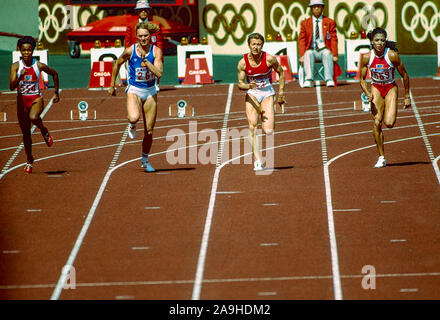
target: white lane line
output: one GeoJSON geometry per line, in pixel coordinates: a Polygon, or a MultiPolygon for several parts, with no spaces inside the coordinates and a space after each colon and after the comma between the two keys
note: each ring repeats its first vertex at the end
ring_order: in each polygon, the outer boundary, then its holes
{"type": "MultiPolygon", "coordinates": [[[[11,157],[7,162],[3,168],[0,174],[0,181],[3,177],[7,172],[10,166],[24,147],[23,141],[17,148],[13,155],[11,157]]],[[[46,107],[42,112],[40,116],[42,120],[44,117],[50,109],[52,107],[55,96],[53,96],[46,107]]],[[[31,128],[31,135],[32,135],[36,128],[35,124],[31,128]]],[[[60,88],[59,92],[63,91],[60,88]]]]}
{"type": "Polygon", "coordinates": [[[334,212],[359,212],[362,210],[360,209],[333,209],[334,212]]]}
{"type": "Polygon", "coordinates": [[[423,122],[420,115],[416,104],[411,91],[410,92],[410,96],[412,105],[412,109],[417,121],[419,128],[420,131],[422,135],[424,143],[435,172],[437,179],[440,185],[440,174],[432,148],[425,130],[423,122]]]}
{"type": "Polygon", "coordinates": [[[408,240],[404,239],[393,239],[389,241],[392,243],[405,242],[408,240]]]}
{"type": "MultiPolygon", "coordinates": [[[[290,276],[272,277],[250,278],[235,278],[213,279],[204,279],[203,282],[208,284],[225,283],[254,282],[285,281],[321,280],[332,279],[333,275],[304,275],[302,276],[290,276]]],[[[139,286],[160,285],[193,284],[194,280],[154,280],[150,281],[131,281],[99,282],[83,283],[77,282],[75,287],[98,287],[121,286],[139,286]]],[[[412,273],[380,274],[376,274],[376,278],[400,278],[423,277],[440,277],[440,272],[430,272],[428,273],[412,273]]],[[[17,289],[32,289],[51,288],[55,287],[55,284],[23,284],[19,285],[0,285],[0,290],[17,289]]],[[[353,275],[341,275],[341,278],[346,279],[361,279],[365,277],[365,274],[355,274],[353,275]]]]}
{"type": "Polygon", "coordinates": [[[158,210],[162,207],[158,206],[152,206],[150,207],[146,207],[143,209],[148,210],[158,210]]]}
{"type": "Polygon", "coordinates": [[[38,212],[42,212],[42,209],[27,209],[26,211],[30,213],[38,212]]]}
{"type": "Polygon", "coordinates": [[[333,282],[334,300],[342,300],[343,298],[342,290],[339,267],[338,251],[337,246],[336,236],[332,203],[331,188],[330,177],[329,172],[325,129],[323,108],[321,92],[320,86],[316,86],[316,90],[318,105],[320,132],[321,141],[324,176],[326,198],[327,210],[327,214],[331,259],[333,282]]]}
{"type": "Polygon", "coordinates": [[[128,123],[126,129],[123,134],[117,149],[114,155],[109,167],[103,180],[85,221],[72,250],[69,256],[65,266],[63,268],[57,284],[54,290],[50,299],[53,300],[57,300],[59,297],[69,275],[69,271],[73,265],[88,230],[100,201],[104,192],[112,171],[121,152],[127,138],[129,129],[129,125],[128,123]]]}
{"type": "Polygon", "coordinates": [[[277,246],[280,244],[276,243],[261,243],[260,246],[263,247],[277,246]]]}
{"type": "Polygon", "coordinates": [[[224,121],[223,121],[221,138],[217,158],[216,168],[214,174],[209,202],[201,244],[198,259],[195,277],[192,294],[192,300],[200,300],[206,257],[210,233],[211,225],[213,217],[214,208],[217,191],[220,170],[222,168],[221,164],[222,160],[227,127],[227,119],[228,121],[231,106],[234,84],[230,84],[229,87],[227,100],[225,110],[224,121]]]}
{"type": "Polygon", "coordinates": [[[396,202],[398,201],[393,200],[382,200],[381,203],[386,204],[398,203],[396,202]]]}
{"type": "Polygon", "coordinates": [[[278,203],[265,203],[267,204],[263,204],[263,206],[277,206],[280,204],[278,203]]]}
{"type": "Polygon", "coordinates": [[[242,191],[218,191],[215,193],[220,194],[239,194],[244,192],[242,191]]]}

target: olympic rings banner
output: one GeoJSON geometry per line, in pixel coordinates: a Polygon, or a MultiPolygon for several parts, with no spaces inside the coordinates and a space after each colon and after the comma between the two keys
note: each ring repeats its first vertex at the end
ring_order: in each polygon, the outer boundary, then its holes
{"type": "Polygon", "coordinates": [[[396,19],[397,23],[396,26],[399,31],[398,36],[398,45],[399,51],[408,54],[435,54],[436,40],[440,35],[440,0],[434,0],[430,1],[422,0],[411,0],[409,1],[398,1],[395,12],[397,16],[396,19]]]}
{"type": "MultiPolygon", "coordinates": [[[[436,54],[436,39],[440,34],[440,0],[324,0],[325,5],[324,14],[336,21],[339,43],[339,51],[342,55],[345,49],[344,40],[349,38],[353,32],[359,34],[361,30],[370,30],[377,26],[387,30],[389,39],[397,41],[400,53],[407,54],[436,54]]],[[[241,54],[247,50],[247,37],[250,33],[258,32],[264,35],[270,34],[274,37],[279,33],[284,40],[291,34],[293,40],[297,40],[300,30],[301,21],[310,16],[309,0],[198,0],[198,11],[199,21],[190,21],[191,25],[198,26],[201,36],[206,35],[213,50],[213,54],[241,54]]],[[[111,14],[123,15],[126,9],[111,9],[94,6],[67,6],[67,0],[39,0],[39,38],[50,52],[67,53],[68,49],[66,35],[71,29],[80,27],[111,14]]],[[[170,15],[162,9],[157,8],[157,15],[170,15]]],[[[172,17],[181,14],[177,11],[172,17]]]]}
{"type": "MultiPolygon", "coordinates": [[[[397,41],[400,53],[407,54],[436,54],[435,38],[440,35],[440,0],[347,0],[343,1],[335,0],[324,0],[325,5],[324,14],[336,21],[340,53],[344,53],[344,40],[349,39],[353,31],[358,36],[362,30],[371,30],[375,27],[385,28],[391,41],[397,41]]],[[[289,33],[294,41],[298,39],[301,21],[310,16],[309,0],[254,0],[248,1],[226,0],[199,0],[200,34],[206,34],[212,46],[214,54],[241,54],[246,49],[246,35],[256,31],[265,35],[270,34],[274,36],[279,33],[285,40],[289,33]]]]}

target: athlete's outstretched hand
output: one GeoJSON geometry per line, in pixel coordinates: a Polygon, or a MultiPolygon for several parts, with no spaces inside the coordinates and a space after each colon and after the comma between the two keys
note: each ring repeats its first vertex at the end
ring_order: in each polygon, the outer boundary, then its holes
{"type": "Polygon", "coordinates": [[[116,96],[116,90],[114,86],[112,86],[108,89],[108,93],[112,96],[116,96]]]}
{"type": "Polygon", "coordinates": [[[60,100],[59,93],[57,92],[55,92],[54,95],[53,103],[58,103],[60,100]]]}
{"type": "Polygon", "coordinates": [[[407,108],[411,107],[411,101],[410,97],[406,97],[404,100],[404,109],[408,109],[407,108]]]}

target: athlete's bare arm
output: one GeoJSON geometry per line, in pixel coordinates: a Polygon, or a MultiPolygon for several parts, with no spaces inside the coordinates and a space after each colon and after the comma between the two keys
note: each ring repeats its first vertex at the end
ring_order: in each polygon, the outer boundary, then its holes
{"type": "Polygon", "coordinates": [[[154,65],[143,57],[143,61],[148,69],[159,79],[162,77],[163,73],[162,51],[159,47],[155,46],[154,45],[154,57],[155,55],[154,65]]]}
{"type": "Polygon", "coordinates": [[[367,54],[362,55],[362,58],[360,62],[361,66],[360,67],[360,85],[363,91],[368,98],[368,101],[372,102],[373,98],[371,92],[368,87],[368,85],[365,78],[366,78],[368,68],[367,67],[368,63],[370,59],[370,53],[365,53],[367,54]]]}
{"type": "Polygon", "coordinates": [[[285,76],[284,71],[282,67],[274,56],[267,54],[267,60],[268,66],[273,68],[279,75],[279,82],[278,103],[281,103],[279,104],[285,103],[284,91],[285,83],[285,76]]]}
{"type": "Polygon", "coordinates": [[[245,83],[246,76],[245,69],[246,65],[243,57],[239,62],[237,67],[238,77],[238,85],[239,89],[243,90],[247,90],[256,88],[256,83],[257,82],[253,81],[250,83],[245,83]]]}
{"type": "Polygon", "coordinates": [[[54,85],[54,93],[55,97],[53,101],[55,103],[59,102],[60,98],[59,97],[59,79],[58,74],[56,70],[50,67],[43,63],[37,62],[38,67],[40,71],[45,72],[49,75],[51,75],[53,79],[54,85]]]}
{"type": "Polygon", "coordinates": [[[121,55],[116,61],[113,68],[110,86],[109,91],[108,89],[109,94],[115,96],[116,94],[115,86],[116,78],[119,73],[120,68],[125,62],[129,60],[133,50],[133,46],[129,46],[131,47],[126,48],[121,55]]]}
{"type": "Polygon", "coordinates": [[[405,91],[404,105],[404,109],[411,107],[410,90],[410,85],[409,76],[404,65],[399,56],[398,53],[392,50],[389,50],[389,55],[390,60],[396,68],[399,73],[402,77],[403,82],[405,91]]]}
{"type": "Polygon", "coordinates": [[[17,76],[18,66],[19,68],[19,63],[17,62],[15,63],[13,63],[10,68],[10,90],[13,90],[17,88],[19,82],[26,72],[26,71],[24,68],[21,73],[21,74],[17,76]]]}

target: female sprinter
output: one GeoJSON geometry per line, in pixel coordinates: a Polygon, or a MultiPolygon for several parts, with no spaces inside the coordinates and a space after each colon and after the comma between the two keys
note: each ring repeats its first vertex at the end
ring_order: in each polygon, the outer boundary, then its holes
{"type": "Polygon", "coordinates": [[[360,84],[363,91],[367,96],[371,104],[371,109],[373,120],[373,133],[379,156],[374,168],[381,168],[386,166],[386,161],[384,153],[384,138],[382,130],[382,122],[389,128],[392,128],[395,124],[397,113],[398,90],[394,75],[396,69],[402,77],[405,91],[404,104],[405,109],[411,106],[409,77],[405,68],[397,52],[396,44],[387,40],[387,34],[385,30],[380,28],[376,28],[368,34],[372,46],[372,50],[362,56],[360,76],[360,84]],[[370,71],[372,83],[371,89],[369,89],[366,80],[365,80],[368,68],[370,71]]]}

